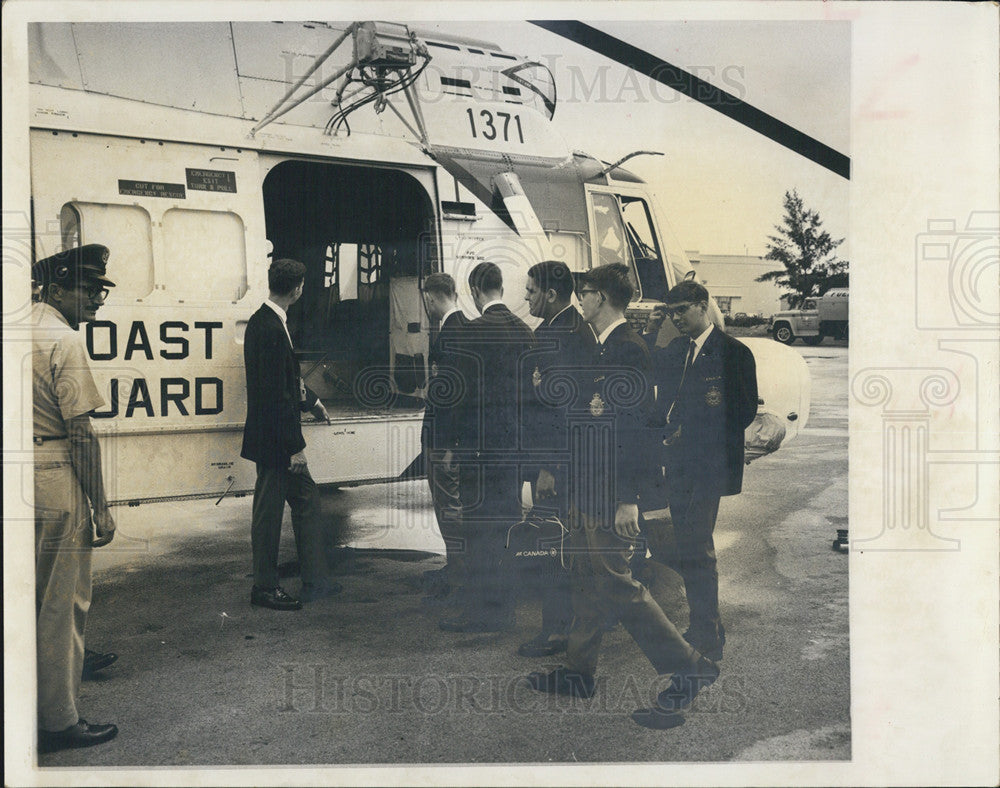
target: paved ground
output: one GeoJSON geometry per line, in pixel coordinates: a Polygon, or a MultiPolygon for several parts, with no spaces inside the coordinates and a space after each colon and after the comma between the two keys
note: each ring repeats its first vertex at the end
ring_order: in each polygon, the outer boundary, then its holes
{"type": "MultiPolygon", "coordinates": [[[[723,500],[717,532],[722,606],[728,637],[722,678],[699,698],[681,728],[652,732],[633,725],[628,713],[648,702],[662,686],[633,642],[621,628],[607,636],[602,654],[599,694],[589,702],[545,697],[533,692],[521,678],[545,662],[517,657],[514,649],[538,626],[538,607],[527,599],[520,608],[518,632],[471,636],[440,633],[435,624],[443,609],[422,603],[420,574],[443,563],[424,484],[415,482],[331,491],[323,497],[334,537],[356,548],[342,595],[292,614],[249,607],[249,498],[147,505],[119,510],[120,538],[95,556],[95,591],[87,644],[120,653],[118,663],[82,690],[82,710],[90,721],[115,721],[122,731],[116,741],[98,748],[43,756],[41,766],[632,761],[829,760],[850,758],[847,556],[830,548],[838,527],[847,527],[847,350],[827,343],[816,348],[794,346],[808,361],[813,380],[813,411],[806,431],[777,453],[748,467],[742,496],[723,500]]],[[[681,587],[674,573],[660,569],[652,590],[682,629],[687,615],[681,587]]],[[[284,541],[282,559],[294,558],[293,544],[284,541]]]]}

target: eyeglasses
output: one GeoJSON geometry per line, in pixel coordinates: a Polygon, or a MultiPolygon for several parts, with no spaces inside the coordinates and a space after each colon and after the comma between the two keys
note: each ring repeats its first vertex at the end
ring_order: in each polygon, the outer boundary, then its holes
{"type": "Polygon", "coordinates": [[[583,299],[586,295],[594,293],[601,294],[601,291],[594,289],[584,288],[577,291],[578,298],[583,299]]]}
{"type": "Polygon", "coordinates": [[[101,285],[92,285],[90,286],[82,285],[77,286],[92,300],[105,300],[109,294],[109,289],[101,285]]]}

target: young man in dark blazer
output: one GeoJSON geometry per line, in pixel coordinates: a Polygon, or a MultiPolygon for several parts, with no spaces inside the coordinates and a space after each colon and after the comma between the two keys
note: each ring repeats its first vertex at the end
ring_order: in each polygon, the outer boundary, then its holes
{"type": "Polygon", "coordinates": [[[470,356],[463,348],[464,335],[470,321],[458,307],[456,286],[451,274],[433,273],[424,278],[421,289],[427,314],[439,324],[431,342],[428,357],[430,368],[422,435],[427,477],[438,526],[446,547],[447,564],[444,569],[425,573],[426,582],[433,598],[442,598],[466,584],[468,549],[466,535],[462,528],[461,471],[459,455],[469,437],[468,423],[470,403],[473,396],[474,370],[470,370],[470,356]]]}
{"type": "Polygon", "coordinates": [[[244,353],[247,384],[247,412],[241,456],[256,463],[257,477],[253,501],[251,533],[254,583],[250,604],[280,610],[300,610],[302,601],[308,601],[339,591],[339,585],[329,580],[318,516],[318,497],[316,485],[308,471],[300,422],[300,413],[311,412],[317,420],[330,421],[322,402],[304,386],[286,322],[287,309],[302,295],[306,268],[302,263],[287,258],[273,261],[268,271],[269,297],[249,319],[245,334],[244,353]],[[285,501],[291,506],[293,527],[301,569],[302,589],[299,600],[287,594],[278,583],[278,552],[285,501]]]}
{"type": "MultiPolygon", "coordinates": [[[[544,321],[535,328],[536,348],[528,357],[534,395],[533,406],[525,415],[523,443],[526,449],[528,477],[532,483],[533,501],[536,509],[554,511],[564,524],[568,521],[569,422],[575,378],[581,369],[593,363],[597,345],[593,330],[573,304],[574,281],[570,268],[561,261],[547,260],[529,268],[525,294],[531,315],[544,321]]],[[[549,656],[566,651],[568,633],[573,616],[568,572],[556,568],[553,574],[535,579],[541,587],[542,607],[542,628],[539,634],[519,647],[518,654],[527,657],[549,656]]]]}
{"type": "Polygon", "coordinates": [[[703,285],[684,280],[669,291],[665,306],[655,309],[643,334],[652,348],[664,317],[668,314],[681,335],[664,348],[655,348],[653,358],[654,378],[658,391],[654,420],[654,444],[661,456],[677,551],[672,563],[684,578],[691,619],[685,638],[698,650],[715,660],[721,659],[726,635],[719,616],[717,571],[713,537],[720,497],[740,493],[744,463],[744,432],[756,415],[758,397],[754,357],[745,345],[713,326],[709,313],[709,293],[703,285]]]}
{"type": "Polygon", "coordinates": [[[474,358],[475,376],[472,385],[475,392],[467,428],[465,453],[476,483],[475,490],[463,503],[463,528],[468,536],[470,549],[470,577],[474,579],[460,614],[440,620],[439,627],[447,631],[464,632],[500,631],[514,626],[514,602],[510,581],[501,565],[507,529],[520,519],[520,427],[523,407],[530,397],[531,375],[524,370],[525,358],[535,343],[532,331],[502,302],[503,284],[501,270],[494,263],[482,262],[471,271],[468,280],[473,299],[480,314],[467,328],[465,345],[474,358]]]}
{"type": "Polygon", "coordinates": [[[632,717],[641,724],[657,727],[658,720],[688,705],[700,689],[712,683],[719,674],[718,666],[700,654],[685,641],[644,586],[632,576],[629,563],[638,531],[639,493],[648,465],[645,455],[648,409],[652,397],[649,351],[642,339],[630,328],[623,315],[634,291],[627,267],[619,263],[594,268],[584,276],[579,293],[584,319],[593,327],[600,347],[594,364],[580,370],[577,414],[571,426],[570,517],[574,613],[564,665],[549,673],[535,672],[527,677],[535,690],[588,698],[595,692],[594,676],[608,612],[615,614],[660,675],[672,675],[670,684],[657,701],[663,708],[637,711],[632,717]]]}

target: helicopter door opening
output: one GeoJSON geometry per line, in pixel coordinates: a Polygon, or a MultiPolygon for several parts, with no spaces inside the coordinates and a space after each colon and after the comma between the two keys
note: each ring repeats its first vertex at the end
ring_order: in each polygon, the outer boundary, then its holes
{"type": "Polygon", "coordinates": [[[332,415],[371,415],[372,411],[421,409],[427,378],[428,323],[419,290],[421,278],[436,268],[436,251],[433,205],[425,189],[413,176],[399,170],[290,160],[276,164],[264,179],[263,190],[267,239],[273,244],[272,259],[293,258],[307,265],[303,296],[289,309],[288,326],[307,386],[318,394],[332,415]]]}

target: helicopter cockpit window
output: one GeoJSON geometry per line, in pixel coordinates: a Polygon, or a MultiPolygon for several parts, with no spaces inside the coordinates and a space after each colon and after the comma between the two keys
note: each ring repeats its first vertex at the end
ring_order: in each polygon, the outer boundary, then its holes
{"type": "Polygon", "coordinates": [[[646,201],[641,197],[595,192],[591,195],[595,234],[594,242],[597,252],[595,265],[605,265],[620,262],[628,266],[637,289],[637,298],[641,300],[663,301],[669,287],[659,243],[653,228],[650,212],[646,201]]]}
{"type": "Polygon", "coordinates": [[[614,195],[596,192],[593,196],[593,205],[596,235],[595,241],[599,251],[599,265],[606,265],[618,262],[630,264],[629,256],[626,245],[626,234],[619,209],[618,200],[614,195]]]}
{"type": "Polygon", "coordinates": [[[668,287],[663,262],[650,217],[649,210],[645,200],[639,197],[621,196],[620,201],[622,216],[635,270],[640,283],[643,299],[661,301],[665,299],[668,287]]]}

